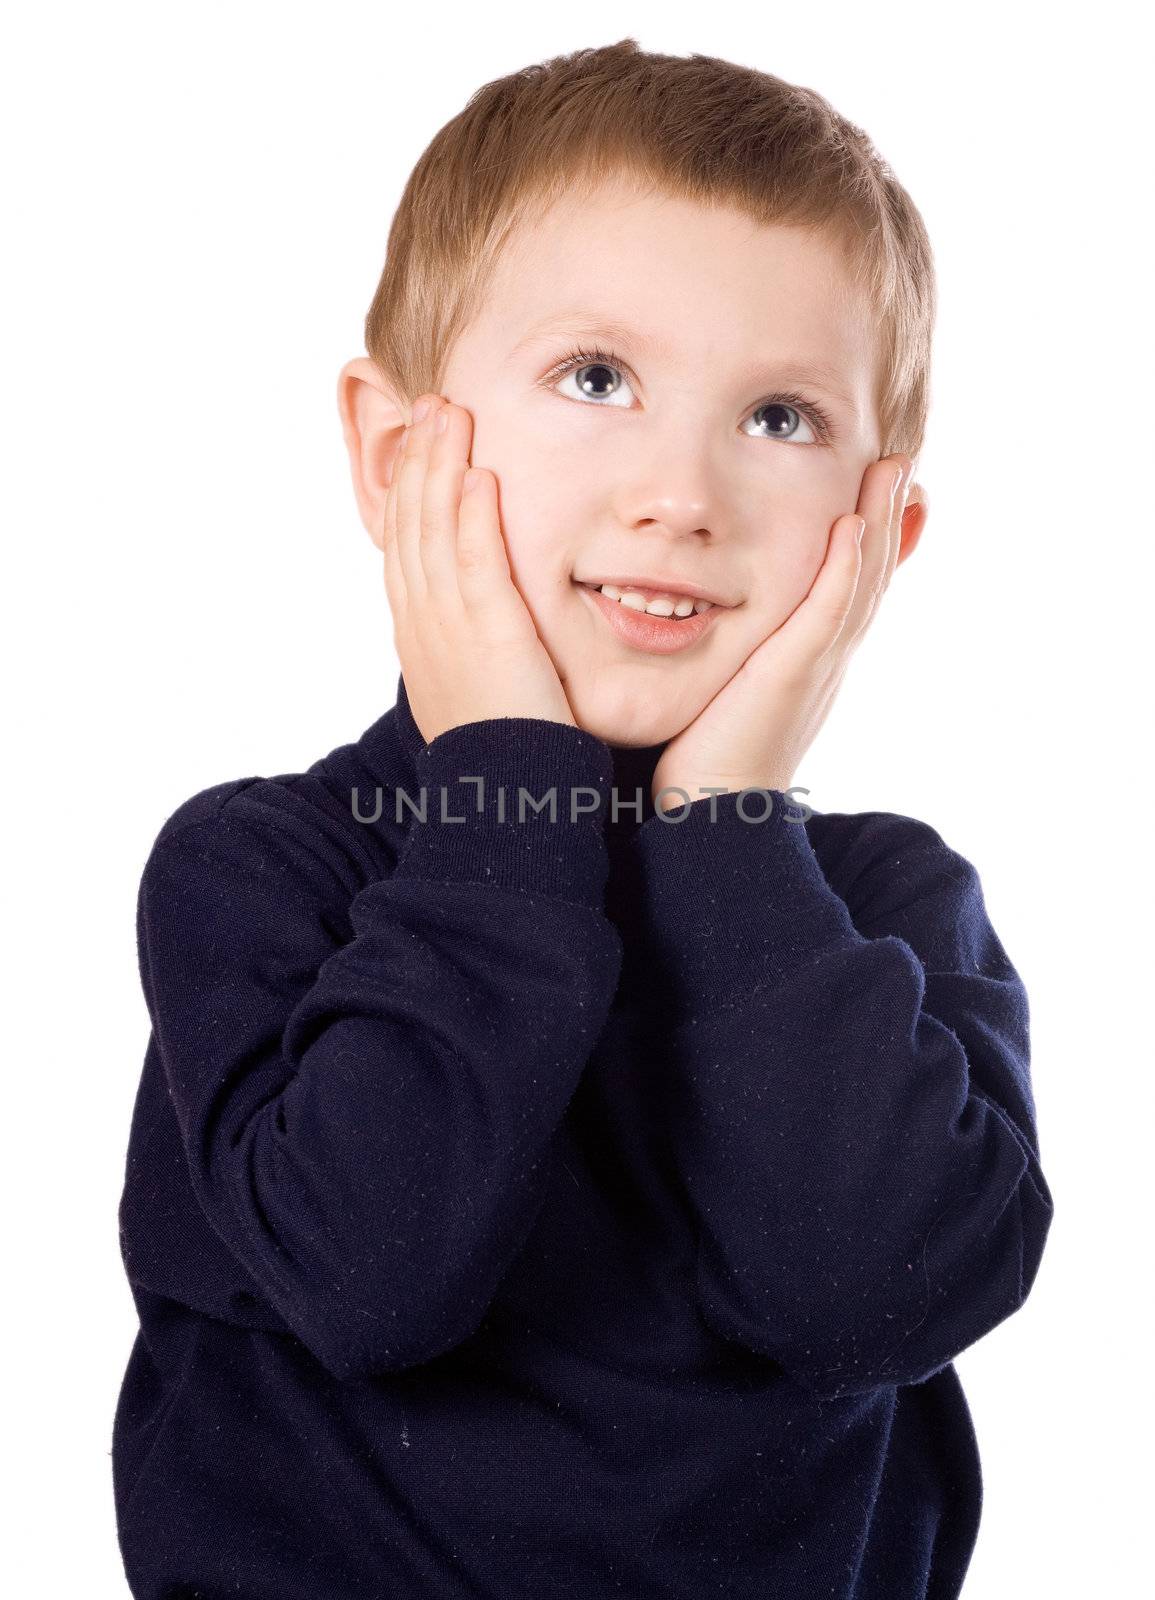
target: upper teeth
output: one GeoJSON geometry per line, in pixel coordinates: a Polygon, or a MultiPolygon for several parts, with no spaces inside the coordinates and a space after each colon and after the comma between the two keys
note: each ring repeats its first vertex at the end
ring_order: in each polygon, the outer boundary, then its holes
{"type": "Polygon", "coordinates": [[[669,595],[659,595],[648,601],[641,592],[621,589],[609,582],[598,586],[602,594],[631,608],[644,611],[655,615],[685,617],[694,612],[702,612],[711,608],[713,602],[669,595]]]}

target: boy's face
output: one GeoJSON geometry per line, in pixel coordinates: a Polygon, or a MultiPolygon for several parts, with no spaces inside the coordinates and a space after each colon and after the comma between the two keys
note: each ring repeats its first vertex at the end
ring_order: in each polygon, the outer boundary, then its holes
{"type": "Polygon", "coordinates": [[[440,393],[473,416],[472,463],[494,471],[512,573],[561,678],[577,723],[613,744],[655,745],[684,729],[804,598],[823,561],[833,520],[855,508],[864,471],[882,452],[873,397],[876,373],[873,323],[832,246],[792,228],[757,226],[737,213],[643,193],[623,178],[602,188],[595,199],[568,198],[506,248],[482,311],[452,348],[440,393]],[[672,653],[653,653],[624,642],[579,580],[609,579],[615,574],[684,580],[727,602],[699,640],[672,653]],[[565,375],[549,375],[578,348],[586,353],[565,375]]]}

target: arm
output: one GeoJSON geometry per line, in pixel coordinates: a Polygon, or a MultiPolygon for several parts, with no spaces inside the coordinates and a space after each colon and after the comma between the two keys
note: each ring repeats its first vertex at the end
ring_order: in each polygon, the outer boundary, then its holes
{"type": "Polygon", "coordinates": [[[848,884],[848,904],[829,886],[804,827],[783,792],[773,791],[774,809],[766,822],[742,822],[733,792],[719,797],[714,825],[708,799],[695,801],[680,824],[648,819],[638,837],[657,950],[675,1022],[673,1135],[678,1165],[700,1228],[698,1283],[703,1313],[715,1331],[777,1361],[812,1392],[831,1397],[926,1379],[1021,1306],[1036,1276],[1054,1208],[1041,1168],[1029,1071],[1027,996],[986,916],[978,874],[926,824],[874,813],[848,837],[836,877],[848,884]]]}
{"type": "Polygon", "coordinates": [[[501,718],[450,729],[417,754],[417,781],[429,791],[429,821],[411,820],[393,875],[359,888],[344,919],[329,912],[341,866],[316,829],[303,833],[256,789],[241,790],[206,820],[171,819],[154,845],[141,882],[138,924],[144,989],[195,1193],[212,1227],[303,1343],[340,1379],[398,1369],[432,1358],[474,1332],[544,1199],[543,1157],[608,1014],[620,969],[620,938],[602,910],[607,863],[601,815],[567,819],[569,785],[607,790],[613,775],[608,747],[583,730],[539,719],[501,718]],[[518,785],[539,796],[558,785],[558,819],[517,813],[518,785]],[[441,784],[451,818],[476,809],[477,785],[457,782],[459,773],[485,777],[486,809],[463,824],[438,822],[441,784]],[[498,823],[491,795],[506,787],[506,821],[498,823]]]}

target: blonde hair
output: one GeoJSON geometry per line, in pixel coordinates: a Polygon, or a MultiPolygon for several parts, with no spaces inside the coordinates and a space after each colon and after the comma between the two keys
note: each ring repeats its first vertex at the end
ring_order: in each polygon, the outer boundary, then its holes
{"type": "Polygon", "coordinates": [[[624,174],[675,198],[735,208],[759,225],[781,224],[816,233],[841,249],[852,279],[874,317],[879,380],[875,397],[883,456],[900,450],[917,459],[925,432],[936,294],[932,252],[922,216],[869,139],[816,92],[754,69],[697,53],[686,58],[641,51],[633,38],[558,56],[484,84],[434,137],[412,170],[390,227],[386,262],[365,321],[366,352],[398,395],[412,402],[422,392],[440,392],[447,358],[457,337],[475,318],[508,237],[565,194],[592,192],[602,182],[624,174]]]}

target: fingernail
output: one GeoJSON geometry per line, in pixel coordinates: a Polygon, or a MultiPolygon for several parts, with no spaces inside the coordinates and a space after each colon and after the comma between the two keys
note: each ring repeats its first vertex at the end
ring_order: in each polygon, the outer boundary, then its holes
{"type": "Polygon", "coordinates": [[[424,396],[416,402],[413,411],[413,418],[414,422],[421,422],[429,412],[432,405],[432,400],[424,396]]]}

